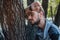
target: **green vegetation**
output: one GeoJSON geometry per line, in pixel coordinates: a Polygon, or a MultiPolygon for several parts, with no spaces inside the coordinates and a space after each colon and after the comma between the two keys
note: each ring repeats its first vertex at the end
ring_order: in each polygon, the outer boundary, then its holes
{"type": "Polygon", "coordinates": [[[51,10],[53,15],[54,17],[57,11],[57,8],[60,1],[60,0],[49,0],[48,5],[48,12],[47,17],[51,17],[51,10]],[[51,9],[52,6],[52,11],[51,9]]]}

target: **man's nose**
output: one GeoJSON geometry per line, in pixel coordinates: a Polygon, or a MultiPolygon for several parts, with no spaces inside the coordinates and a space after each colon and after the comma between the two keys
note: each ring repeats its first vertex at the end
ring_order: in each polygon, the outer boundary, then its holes
{"type": "Polygon", "coordinates": [[[28,16],[28,20],[29,19],[33,18],[30,16],[32,15],[28,16]]]}

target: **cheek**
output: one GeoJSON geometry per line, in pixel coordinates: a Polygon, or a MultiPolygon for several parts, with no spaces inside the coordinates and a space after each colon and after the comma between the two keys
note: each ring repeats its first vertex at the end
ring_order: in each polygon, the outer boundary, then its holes
{"type": "Polygon", "coordinates": [[[35,21],[37,21],[38,17],[39,16],[34,16],[33,19],[35,21]]]}

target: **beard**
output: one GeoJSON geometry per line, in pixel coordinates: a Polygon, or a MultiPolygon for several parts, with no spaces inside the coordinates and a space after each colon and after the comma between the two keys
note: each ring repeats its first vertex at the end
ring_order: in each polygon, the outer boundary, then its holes
{"type": "Polygon", "coordinates": [[[33,26],[34,25],[38,25],[40,21],[39,18],[37,21],[33,23],[31,22],[29,23],[33,26]]]}

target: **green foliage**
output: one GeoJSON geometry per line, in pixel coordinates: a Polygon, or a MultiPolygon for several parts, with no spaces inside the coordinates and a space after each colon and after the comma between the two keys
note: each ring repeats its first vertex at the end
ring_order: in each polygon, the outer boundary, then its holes
{"type": "Polygon", "coordinates": [[[54,17],[57,11],[57,7],[60,1],[60,0],[49,0],[48,5],[48,11],[47,9],[48,12],[47,17],[51,17],[51,8],[50,8],[52,5],[52,13],[54,17]]]}

